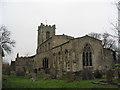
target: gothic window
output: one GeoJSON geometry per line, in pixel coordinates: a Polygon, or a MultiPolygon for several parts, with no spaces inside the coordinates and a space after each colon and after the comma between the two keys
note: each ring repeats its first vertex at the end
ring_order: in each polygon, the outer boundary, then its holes
{"type": "Polygon", "coordinates": [[[86,44],[86,46],[84,48],[82,56],[83,66],[92,66],[92,54],[91,49],[89,44],[86,44]]]}
{"type": "Polygon", "coordinates": [[[83,59],[83,66],[85,66],[85,52],[83,52],[83,57],[82,55],[83,59]]]}
{"type": "Polygon", "coordinates": [[[58,52],[58,55],[60,55],[60,52],[58,52]]]}
{"type": "Polygon", "coordinates": [[[65,49],[65,56],[66,62],[68,59],[68,51],[69,50],[65,49]]]}
{"type": "Polygon", "coordinates": [[[50,32],[48,30],[46,33],[46,40],[50,38],[50,32]]]}
{"type": "Polygon", "coordinates": [[[65,54],[69,53],[68,52],[67,48],[66,50],[65,48],[65,54]]]}
{"type": "Polygon", "coordinates": [[[43,68],[46,69],[48,68],[48,60],[49,59],[45,58],[43,60],[43,68]]]}
{"type": "Polygon", "coordinates": [[[92,66],[92,53],[90,51],[90,66],[92,66]]]}
{"type": "Polygon", "coordinates": [[[58,57],[59,63],[60,65],[60,58],[61,60],[60,55],[62,53],[58,52],[58,57]]]}
{"type": "Polygon", "coordinates": [[[55,56],[55,53],[53,53],[53,56],[55,56]]]}

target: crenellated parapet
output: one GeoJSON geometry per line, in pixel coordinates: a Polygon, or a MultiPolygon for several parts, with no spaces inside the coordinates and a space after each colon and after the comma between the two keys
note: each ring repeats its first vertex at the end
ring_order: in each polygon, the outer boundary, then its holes
{"type": "Polygon", "coordinates": [[[56,27],[55,25],[46,25],[42,23],[40,24],[42,25],[38,26],[38,30],[45,28],[47,28],[54,29],[55,31],[56,27]]]}

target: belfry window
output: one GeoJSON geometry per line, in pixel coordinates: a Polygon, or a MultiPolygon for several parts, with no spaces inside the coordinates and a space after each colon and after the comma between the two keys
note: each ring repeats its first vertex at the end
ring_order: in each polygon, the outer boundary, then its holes
{"type": "Polygon", "coordinates": [[[92,52],[89,44],[86,44],[86,46],[84,48],[82,56],[83,66],[92,66],[92,52]]]}
{"type": "Polygon", "coordinates": [[[46,40],[50,38],[50,32],[48,30],[46,33],[46,40]]]}

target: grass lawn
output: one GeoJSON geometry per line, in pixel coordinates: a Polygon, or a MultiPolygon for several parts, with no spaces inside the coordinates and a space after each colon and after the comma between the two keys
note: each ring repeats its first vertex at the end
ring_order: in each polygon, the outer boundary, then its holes
{"type": "Polygon", "coordinates": [[[49,79],[51,80],[44,80],[42,75],[37,75],[37,81],[33,82],[35,83],[30,82],[30,79],[28,79],[28,76],[23,77],[19,77],[14,75],[11,75],[7,77],[7,81],[3,82],[4,83],[6,84],[7,88],[118,88],[117,86],[109,85],[101,85],[93,84],[90,82],[95,82],[103,80],[104,80],[106,79],[102,79],[86,80],[76,81],[72,82],[68,82],[65,80],[49,79]]]}

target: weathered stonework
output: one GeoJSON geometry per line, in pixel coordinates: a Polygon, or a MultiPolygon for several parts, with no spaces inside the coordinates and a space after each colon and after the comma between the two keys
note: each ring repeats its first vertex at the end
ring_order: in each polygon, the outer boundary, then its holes
{"type": "Polygon", "coordinates": [[[63,74],[67,72],[77,72],[81,71],[85,69],[90,69],[91,71],[96,70],[98,70],[111,69],[114,63],[113,52],[112,50],[104,49],[102,45],[102,41],[86,35],[86,36],[75,38],[70,36],[64,35],[55,35],[55,25],[52,26],[48,25],[41,24],[38,28],[38,44],[36,52],[36,55],[32,57],[17,57],[16,60],[16,71],[23,67],[26,68],[26,71],[31,71],[35,69],[39,72],[48,73],[49,71],[49,74],[54,75],[57,77],[61,77],[62,75],[63,74]]]}
{"type": "Polygon", "coordinates": [[[3,58],[4,54],[2,49],[0,45],[0,89],[2,89],[2,63],[3,65],[2,61],[3,63],[3,58]]]}
{"type": "Polygon", "coordinates": [[[15,70],[16,72],[23,71],[27,73],[29,73],[33,70],[34,56],[30,57],[21,57],[17,56],[15,63],[15,67],[16,69],[15,70]]]}

